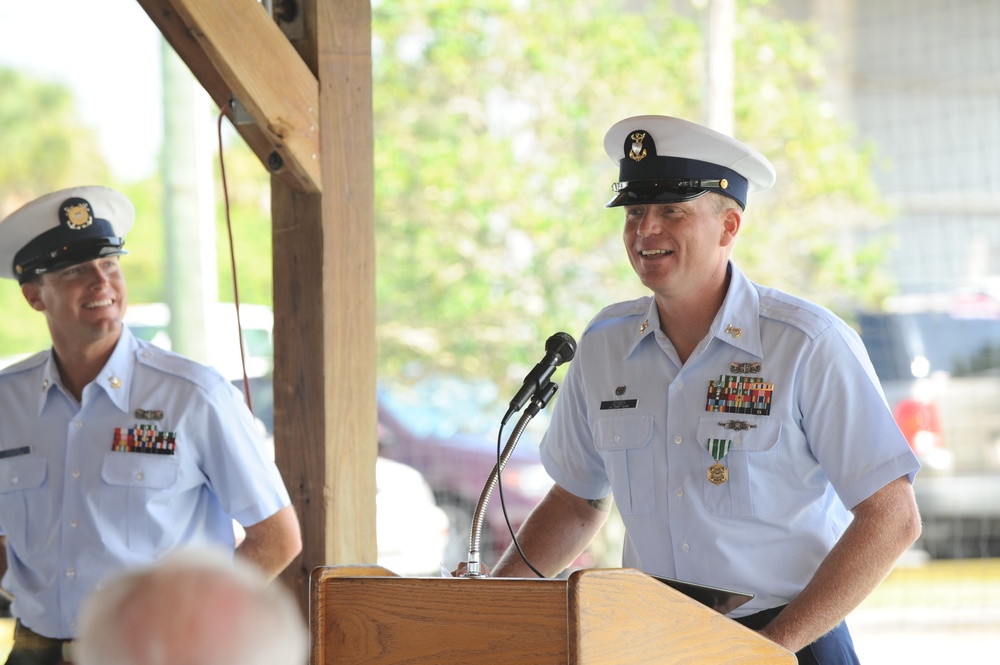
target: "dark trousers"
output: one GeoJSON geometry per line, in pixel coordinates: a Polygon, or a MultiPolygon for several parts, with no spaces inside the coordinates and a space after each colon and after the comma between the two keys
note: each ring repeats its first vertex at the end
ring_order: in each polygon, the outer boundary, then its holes
{"type": "MultiPolygon", "coordinates": [[[[845,622],[841,622],[837,627],[796,653],[799,665],[861,665],[855,652],[852,638],[845,622]]],[[[762,629],[785,607],[778,607],[736,619],[738,623],[757,631],[762,629]]]]}
{"type": "Polygon", "coordinates": [[[68,644],[71,640],[54,639],[40,635],[32,631],[17,621],[15,628],[14,643],[6,664],[11,665],[64,665],[69,663],[64,657],[64,645],[68,644]]]}

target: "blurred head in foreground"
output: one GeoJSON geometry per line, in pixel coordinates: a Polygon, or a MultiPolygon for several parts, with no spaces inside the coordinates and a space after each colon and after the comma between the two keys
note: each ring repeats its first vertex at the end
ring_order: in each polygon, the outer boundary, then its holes
{"type": "Polygon", "coordinates": [[[155,566],[129,571],[102,584],[81,609],[79,637],[74,650],[75,664],[80,665],[306,665],[308,650],[308,633],[299,608],[291,594],[280,582],[267,583],[256,570],[222,552],[202,550],[184,550],[171,555],[155,566]]]}

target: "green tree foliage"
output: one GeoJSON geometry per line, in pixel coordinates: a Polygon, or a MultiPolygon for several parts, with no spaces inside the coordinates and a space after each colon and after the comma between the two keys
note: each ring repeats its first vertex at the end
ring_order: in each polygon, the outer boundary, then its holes
{"type": "MultiPolygon", "coordinates": [[[[663,113],[699,120],[703,118],[706,60],[703,15],[688,2],[661,0],[398,0],[373,3],[373,49],[379,374],[397,381],[439,374],[496,379],[505,395],[537,358],[544,338],[559,329],[577,335],[601,306],[645,293],[629,267],[621,242],[622,212],[603,209],[618,171],[601,147],[606,128],[629,114],[663,113]]],[[[873,152],[855,147],[851,130],[824,100],[823,42],[807,27],[782,20],[766,1],[740,1],[736,47],[735,134],[771,158],[780,174],[775,189],[751,199],[735,260],[755,279],[838,307],[879,297],[889,287],[879,272],[880,248],[851,246],[852,230],[879,222],[884,213],[868,172],[873,152]]],[[[102,167],[86,179],[98,182],[105,173],[91,132],[76,125],[71,97],[65,90],[8,72],[0,81],[0,135],[11,158],[0,168],[0,202],[17,192],[22,199],[77,182],[85,171],[75,156],[92,155],[85,163],[102,167]]],[[[225,155],[242,301],[270,303],[269,178],[245,145],[232,140],[225,155]]],[[[129,237],[127,264],[131,302],[163,301],[163,239],[159,185],[152,181],[121,186],[135,201],[142,217],[129,237]]],[[[39,317],[19,301],[4,311],[24,312],[36,328],[12,319],[0,323],[0,340],[10,340],[1,355],[39,348],[39,317]]],[[[220,192],[218,248],[221,300],[232,298],[224,206],[220,192]]],[[[19,291],[10,284],[0,297],[20,301],[19,291]]]]}
{"type": "Polygon", "coordinates": [[[7,68],[0,67],[0,125],[4,157],[0,165],[0,213],[6,214],[41,191],[78,184],[81,178],[86,182],[103,182],[107,176],[107,169],[99,152],[95,131],[80,124],[78,110],[70,92],[62,85],[41,81],[7,68]]]}
{"type": "MultiPolygon", "coordinates": [[[[165,236],[162,215],[162,185],[157,177],[126,183],[115,183],[111,178],[93,130],[80,124],[76,103],[69,89],[59,84],[42,81],[16,71],[0,68],[0,141],[6,157],[0,164],[0,218],[29,201],[48,192],[83,184],[106,184],[127,194],[137,209],[137,219],[125,242],[129,254],[121,258],[128,279],[129,303],[162,302],[165,296],[165,236]]],[[[225,153],[241,301],[271,304],[271,263],[269,177],[251,151],[240,141],[228,141],[225,153]]],[[[0,320],[0,358],[30,353],[49,346],[44,316],[27,306],[15,282],[6,280],[0,286],[0,307],[5,314],[0,320]]],[[[220,191],[218,198],[218,260],[221,300],[233,300],[233,290],[224,201],[220,191]]]]}
{"type": "MultiPolygon", "coordinates": [[[[562,330],[577,334],[602,305],[643,294],[621,248],[621,212],[602,209],[618,171],[602,149],[603,134],[612,123],[629,115],[661,113],[699,120],[703,104],[706,52],[698,12],[677,13],[674,2],[456,0],[379,2],[373,9],[374,106],[380,372],[397,378],[441,372],[519,381],[551,331],[562,330]]],[[[851,148],[851,130],[824,105],[822,59],[815,34],[774,16],[765,2],[741,2],[737,43],[736,135],[771,157],[780,173],[778,187],[752,201],[735,258],[753,278],[835,305],[842,295],[853,301],[882,288],[875,275],[878,252],[868,252],[860,265],[844,250],[848,230],[880,219],[877,196],[868,173],[871,154],[851,148]]]]}
{"type": "Polygon", "coordinates": [[[234,131],[228,131],[223,123],[224,144],[222,156],[226,174],[226,191],[223,191],[220,165],[216,159],[217,207],[217,260],[220,302],[234,302],[232,262],[235,255],[237,288],[240,302],[272,305],[272,244],[271,229],[270,176],[257,157],[234,131]],[[232,232],[232,255],[226,217],[226,198],[228,194],[232,232]]]}
{"type": "MultiPolygon", "coordinates": [[[[99,153],[95,131],[80,124],[77,108],[70,92],[64,86],[39,80],[7,68],[0,67],[0,141],[3,157],[0,161],[0,219],[32,199],[55,189],[86,183],[104,182],[108,170],[99,153]]],[[[14,281],[4,280],[0,285],[0,310],[5,313],[0,319],[0,357],[26,353],[46,346],[48,337],[43,317],[29,309],[14,281]]]]}

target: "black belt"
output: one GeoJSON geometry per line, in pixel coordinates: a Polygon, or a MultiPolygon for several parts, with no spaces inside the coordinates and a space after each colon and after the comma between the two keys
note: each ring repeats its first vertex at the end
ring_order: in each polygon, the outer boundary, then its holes
{"type": "Polygon", "coordinates": [[[14,643],[12,650],[50,651],[61,656],[61,662],[72,663],[72,653],[73,639],[51,638],[37,633],[22,624],[18,619],[15,626],[14,643]]]}
{"type": "Polygon", "coordinates": [[[734,619],[737,622],[755,631],[760,631],[782,611],[787,606],[780,606],[771,609],[763,610],[757,613],[734,619]]]}

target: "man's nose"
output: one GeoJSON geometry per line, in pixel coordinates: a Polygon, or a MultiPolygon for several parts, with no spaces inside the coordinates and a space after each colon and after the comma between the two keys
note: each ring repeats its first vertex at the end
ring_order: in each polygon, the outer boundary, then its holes
{"type": "Polygon", "coordinates": [[[109,282],[108,276],[97,266],[92,265],[88,267],[90,280],[92,288],[101,288],[109,282]]]}
{"type": "Polygon", "coordinates": [[[648,237],[659,233],[662,228],[656,215],[652,211],[646,210],[643,214],[637,227],[637,234],[642,237],[648,237]]]}

